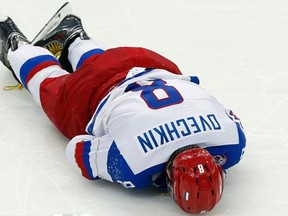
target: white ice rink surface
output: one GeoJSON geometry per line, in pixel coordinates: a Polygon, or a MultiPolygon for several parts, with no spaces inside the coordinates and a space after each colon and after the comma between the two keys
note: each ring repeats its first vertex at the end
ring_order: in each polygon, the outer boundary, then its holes
{"type": "MultiPolygon", "coordinates": [[[[231,109],[240,117],[247,133],[247,148],[245,156],[240,164],[228,171],[223,198],[214,210],[206,215],[213,216],[236,216],[240,215],[255,216],[284,216],[288,215],[288,119],[287,115],[288,103],[288,0],[133,0],[71,0],[74,13],[81,17],[85,28],[90,36],[107,48],[118,46],[142,46],[156,51],[175,61],[185,74],[198,75],[202,86],[211,92],[218,100],[231,109]]],[[[174,203],[170,197],[161,196],[152,188],[140,190],[127,190],[118,185],[103,181],[91,182],[81,177],[68,163],[65,154],[65,147],[68,140],[59,134],[30,96],[29,92],[24,90],[3,91],[2,87],[15,83],[8,70],[1,63],[0,68],[0,189],[0,216],[17,215],[49,216],[60,215],[121,215],[125,216],[158,215],[186,215],[174,203]]],[[[0,13],[11,16],[28,38],[32,38],[64,1],[54,0],[0,0],[0,13]]]]}

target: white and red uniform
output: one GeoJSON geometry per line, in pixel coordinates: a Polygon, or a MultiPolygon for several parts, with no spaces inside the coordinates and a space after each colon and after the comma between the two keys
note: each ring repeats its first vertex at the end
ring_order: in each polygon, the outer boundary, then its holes
{"type": "Polygon", "coordinates": [[[231,111],[227,110],[213,97],[206,91],[198,85],[198,77],[183,76],[177,66],[167,59],[149,50],[142,48],[130,48],[126,47],[111,49],[105,51],[99,48],[94,41],[77,39],[69,48],[69,59],[75,71],[72,75],[61,69],[57,60],[47,51],[41,48],[28,45],[23,45],[14,52],[10,51],[8,57],[15,72],[24,85],[32,94],[34,98],[46,113],[49,118],[64,135],[72,139],[67,146],[67,156],[72,165],[78,169],[84,177],[92,180],[100,178],[119,183],[128,188],[149,186],[164,169],[166,163],[173,152],[182,147],[193,144],[197,144],[201,147],[207,149],[221,164],[225,170],[239,162],[243,154],[246,143],[245,136],[239,120],[231,111]]]}

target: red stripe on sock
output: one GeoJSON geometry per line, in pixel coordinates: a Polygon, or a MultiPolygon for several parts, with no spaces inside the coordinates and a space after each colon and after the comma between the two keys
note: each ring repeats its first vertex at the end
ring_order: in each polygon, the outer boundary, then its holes
{"type": "Polygon", "coordinates": [[[60,66],[57,62],[53,61],[46,61],[44,62],[39,64],[30,71],[26,79],[26,83],[28,84],[28,82],[32,79],[34,75],[43,69],[53,65],[58,65],[60,66]]]}

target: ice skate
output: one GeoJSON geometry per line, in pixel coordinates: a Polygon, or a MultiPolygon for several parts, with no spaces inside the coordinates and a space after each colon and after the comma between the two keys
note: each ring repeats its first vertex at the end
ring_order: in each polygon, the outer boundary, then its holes
{"type": "Polygon", "coordinates": [[[57,58],[58,58],[61,64],[67,72],[72,72],[72,68],[68,60],[68,49],[71,43],[78,37],[79,37],[84,40],[86,39],[90,39],[89,37],[84,30],[81,21],[81,19],[74,15],[70,14],[65,17],[60,23],[45,36],[41,39],[35,42],[35,46],[39,46],[43,47],[47,49],[57,58]]]}
{"type": "Polygon", "coordinates": [[[20,82],[13,71],[13,70],[7,58],[7,54],[10,47],[12,51],[15,51],[21,43],[29,43],[29,42],[22,32],[20,31],[14,22],[11,18],[6,16],[0,19],[0,60],[12,73],[15,79],[20,83],[20,82]]]}

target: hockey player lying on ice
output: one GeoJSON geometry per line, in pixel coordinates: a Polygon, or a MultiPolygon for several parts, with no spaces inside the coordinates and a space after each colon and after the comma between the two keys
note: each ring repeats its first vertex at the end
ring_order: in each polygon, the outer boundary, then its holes
{"type": "Polygon", "coordinates": [[[122,47],[104,50],[85,33],[80,18],[69,14],[52,32],[32,46],[10,18],[3,18],[0,23],[1,60],[5,66],[11,70],[14,76],[32,95],[36,103],[40,105],[48,117],[63,135],[71,139],[67,147],[67,157],[71,164],[86,178],[92,180],[103,179],[120,184],[127,188],[141,188],[152,184],[158,187],[167,188],[177,205],[186,212],[201,213],[212,210],[221,198],[224,186],[224,171],[238,163],[243,155],[246,143],[245,136],[239,119],[229,110],[224,108],[219,102],[200,86],[198,78],[184,75],[174,63],[162,56],[146,48],[122,47]],[[55,57],[55,47],[62,52],[55,57]]]}

